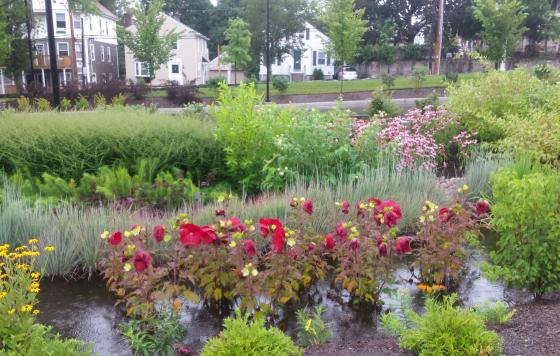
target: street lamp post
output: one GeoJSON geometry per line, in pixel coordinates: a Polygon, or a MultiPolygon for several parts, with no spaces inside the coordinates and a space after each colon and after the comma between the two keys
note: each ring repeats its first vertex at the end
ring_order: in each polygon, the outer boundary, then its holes
{"type": "Polygon", "coordinates": [[[48,41],[50,65],[51,79],[53,95],[53,106],[58,107],[60,103],[60,85],[58,73],[57,62],[57,55],[55,39],[53,20],[52,4],[51,0],[45,0],[46,6],[46,15],[47,27],[48,41]]]}
{"type": "Polygon", "coordinates": [[[270,53],[270,16],[270,0],[266,0],[266,68],[267,72],[266,87],[266,102],[270,102],[270,76],[271,72],[270,53]]]}

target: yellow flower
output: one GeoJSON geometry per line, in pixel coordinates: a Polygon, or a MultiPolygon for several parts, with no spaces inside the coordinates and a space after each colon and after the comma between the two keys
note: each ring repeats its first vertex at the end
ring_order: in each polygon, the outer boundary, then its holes
{"type": "Polygon", "coordinates": [[[124,234],[124,235],[126,238],[130,238],[132,235],[133,234],[129,231],[125,231],[124,234]]]}
{"type": "Polygon", "coordinates": [[[6,312],[10,315],[13,315],[15,312],[16,311],[15,308],[13,308],[9,310],[6,312]]]}
{"type": "Polygon", "coordinates": [[[23,251],[27,249],[27,246],[20,246],[16,248],[15,247],[15,251],[23,251]]]}
{"type": "Polygon", "coordinates": [[[38,272],[32,272],[31,275],[32,279],[38,279],[40,277],[40,273],[38,272]]]}
{"type": "Polygon", "coordinates": [[[130,263],[126,263],[123,268],[126,272],[130,271],[132,268],[131,264],[130,263]]]}
{"type": "Polygon", "coordinates": [[[33,310],[32,314],[33,312],[33,315],[35,315],[39,314],[39,310],[35,309],[37,310],[33,310]]]}
{"type": "Polygon", "coordinates": [[[7,294],[6,292],[0,292],[0,300],[4,298],[7,294]]]}
{"type": "Polygon", "coordinates": [[[24,270],[28,268],[28,265],[25,263],[18,263],[16,266],[17,270],[18,269],[24,270]]]}
{"type": "Polygon", "coordinates": [[[32,245],[35,244],[39,243],[39,240],[35,238],[31,239],[28,241],[28,244],[32,245]]]}
{"type": "Polygon", "coordinates": [[[110,233],[108,233],[110,232],[106,230],[100,235],[101,239],[107,239],[110,233]]]}
{"type": "Polygon", "coordinates": [[[53,252],[55,251],[55,247],[50,245],[46,246],[45,246],[44,250],[48,252],[53,252]]]}
{"type": "Polygon", "coordinates": [[[235,248],[237,245],[235,241],[231,241],[229,245],[231,248],[235,248]]]}
{"type": "Polygon", "coordinates": [[[35,293],[36,294],[40,292],[40,288],[31,288],[28,290],[32,293],[35,293]]]}
{"type": "Polygon", "coordinates": [[[173,309],[175,312],[179,312],[181,309],[182,305],[179,299],[175,299],[173,302],[173,309]]]}
{"type": "Polygon", "coordinates": [[[21,306],[21,311],[24,312],[31,312],[33,310],[33,306],[29,304],[28,304],[21,306]]]}
{"type": "Polygon", "coordinates": [[[305,330],[308,331],[311,329],[312,320],[310,319],[308,319],[305,326],[305,330]]]}

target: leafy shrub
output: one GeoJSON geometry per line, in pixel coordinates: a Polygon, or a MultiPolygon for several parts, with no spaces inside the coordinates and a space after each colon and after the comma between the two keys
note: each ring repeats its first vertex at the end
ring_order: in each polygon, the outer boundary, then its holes
{"type": "Polygon", "coordinates": [[[43,98],[36,98],[34,103],[37,111],[43,112],[52,110],[51,104],[50,103],[47,99],[43,98]]]}
{"type": "Polygon", "coordinates": [[[505,324],[515,315],[516,311],[515,309],[510,311],[508,304],[502,301],[499,301],[492,305],[487,301],[481,305],[475,306],[475,310],[484,318],[485,324],[490,325],[500,325],[505,324]]]}
{"type": "Polygon", "coordinates": [[[403,111],[398,105],[394,103],[391,94],[380,89],[376,89],[372,94],[372,99],[368,107],[368,116],[373,117],[377,115],[382,115],[392,117],[399,115],[403,111]]]}
{"type": "Polygon", "coordinates": [[[272,79],[272,87],[281,93],[285,93],[287,90],[289,86],[289,82],[287,78],[284,76],[277,75],[279,76],[273,76],[272,79]]]}
{"type": "Polygon", "coordinates": [[[196,91],[194,87],[188,86],[180,86],[176,84],[171,85],[166,87],[167,94],[167,98],[173,103],[180,106],[191,103],[200,102],[196,95],[196,91]]]}
{"type": "Polygon", "coordinates": [[[423,45],[411,44],[407,44],[399,47],[400,56],[402,60],[422,60],[427,58],[428,51],[427,47],[423,45]]]}
{"type": "Polygon", "coordinates": [[[151,356],[149,355],[175,356],[177,345],[181,340],[185,332],[185,330],[181,324],[179,316],[171,310],[167,311],[160,311],[155,315],[143,320],[130,320],[119,325],[119,330],[127,339],[133,354],[134,355],[151,356]]]}
{"type": "Polygon", "coordinates": [[[459,77],[459,73],[455,72],[445,72],[444,74],[445,80],[449,83],[455,83],[458,81],[459,77]]]}
{"type": "Polygon", "coordinates": [[[293,344],[292,340],[278,329],[273,327],[267,328],[264,325],[264,319],[258,318],[250,321],[248,316],[243,316],[238,312],[235,318],[228,318],[224,320],[224,329],[219,336],[209,340],[204,347],[201,354],[203,356],[217,356],[234,355],[238,356],[245,355],[249,356],[272,355],[280,355],[293,356],[302,354],[302,350],[293,344]]]}
{"type": "Polygon", "coordinates": [[[318,345],[328,342],[331,335],[327,324],[322,320],[322,315],[325,311],[325,307],[321,306],[316,306],[311,313],[305,309],[301,309],[296,312],[298,334],[298,338],[303,346],[318,345]]]}
{"type": "Polygon", "coordinates": [[[518,287],[529,288],[538,298],[546,292],[560,289],[560,261],[558,257],[560,253],[560,221],[556,215],[560,207],[560,174],[556,171],[545,173],[529,173],[521,176],[511,169],[502,169],[492,178],[492,188],[495,202],[492,211],[492,225],[499,236],[496,250],[491,253],[491,260],[495,265],[491,270],[504,278],[506,282],[518,287]]]}
{"type": "Polygon", "coordinates": [[[67,111],[71,109],[72,104],[70,99],[64,97],[64,98],[61,99],[60,104],[60,109],[64,111],[67,111]]]}
{"type": "Polygon", "coordinates": [[[545,80],[549,78],[552,73],[553,69],[550,65],[546,64],[540,64],[534,67],[534,72],[536,77],[541,80],[545,80]]]}
{"type": "Polygon", "coordinates": [[[382,82],[387,89],[391,89],[394,86],[396,78],[393,75],[384,73],[382,76],[382,82]]]}
{"type": "Polygon", "coordinates": [[[101,93],[97,93],[94,95],[93,102],[94,100],[94,105],[97,110],[101,109],[105,109],[107,105],[106,98],[101,93]]]}
{"type": "Polygon", "coordinates": [[[5,117],[0,123],[0,165],[9,175],[18,170],[26,171],[32,176],[40,176],[44,171],[64,179],[79,179],[85,173],[95,173],[102,165],[115,166],[122,165],[132,172],[139,158],[159,158],[160,170],[182,169],[196,181],[206,175],[206,173],[221,166],[222,155],[221,148],[217,146],[210,123],[195,119],[147,113],[144,109],[127,109],[118,111],[95,112],[85,118],[79,113],[69,113],[65,115],[48,114],[16,114],[5,117]]]}
{"type": "Polygon", "coordinates": [[[17,102],[18,110],[22,112],[27,112],[31,110],[31,106],[29,98],[24,96],[20,96],[17,100],[17,102]]]}
{"type": "Polygon", "coordinates": [[[210,78],[207,82],[207,84],[210,88],[217,89],[223,84],[227,85],[227,80],[225,77],[219,76],[218,76],[210,78]]]}
{"type": "Polygon", "coordinates": [[[412,76],[414,80],[415,84],[415,86],[417,89],[421,87],[422,84],[426,81],[429,71],[427,67],[422,65],[415,65],[412,69],[412,76]]]}
{"type": "Polygon", "coordinates": [[[313,76],[313,80],[324,80],[324,74],[321,68],[315,68],[312,75],[313,76]]]}
{"type": "Polygon", "coordinates": [[[124,106],[128,96],[127,94],[122,93],[112,97],[111,101],[111,105],[114,106],[124,106]]]}
{"type": "Polygon", "coordinates": [[[89,109],[89,103],[87,98],[81,94],[79,94],[75,103],[75,108],[80,111],[89,109]]]}
{"type": "Polygon", "coordinates": [[[415,106],[420,109],[423,109],[428,106],[435,108],[436,108],[441,105],[440,104],[439,97],[438,93],[434,91],[425,99],[421,100],[416,100],[415,102],[415,106]]]}
{"type": "Polygon", "coordinates": [[[444,297],[441,303],[432,298],[428,298],[425,305],[425,313],[421,316],[411,309],[411,297],[403,293],[401,312],[384,314],[381,318],[381,326],[390,333],[399,337],[400,346],[419,355],[479,355],[500,356],[502,349],[502,340],[495,332],[486,330],[484,318],[471,308],[463,309],[454,306],[458,298],[456,294],[444,297]]]}

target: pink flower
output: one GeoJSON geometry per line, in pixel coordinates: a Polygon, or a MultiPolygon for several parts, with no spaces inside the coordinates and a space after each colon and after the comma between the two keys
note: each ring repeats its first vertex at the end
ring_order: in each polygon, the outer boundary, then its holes
{"type": "Polygon", "coordinates": [[[350,208],[350,203],[346,200],[342,202],[342,208],[341,210],[343,214],[349,214],[350,208]]]}
{"type": "Polygon", "coordinates": [[[478,200],[475,206],[477,214],[479,215],[483,215],[488,213],[490,208],[489,202],[486,200],[478,200]]]}
{"type": "Polygon", "coordinates": [[[112,233],[111,234],[108,239],[109,243],[114,246],[116,246],[120,244],[122,240],[122,234],[120,231],[116,231],[112,233]]]}
{"type": "Polygon", "coordinates": [[[376,237],[376,242],[377,246],[379,246],[383,243],[385,242],[385,237],[382,235],[380,235],[376,237]]]}
{"type": "Polygon", "coordinates": [[[335,246],[335,242],[334,237],[332,233],[330,233],[325,236],[325,245],[328,250],[332,250],[335,246]]]}
{"type": "Polygon", "coordinates": [[[231,217],[229,220],[229,221],[231,224],[231,230],[237,232],[243,232],[246,230],[246,226],[242,223],[241,222],[239,218],[235,217],[231,217]]]}
{"type": "Polygon", "coordinates": [[[397,240],[397,242],[395,246],[395,251],[400,254],[407,254],[413,251],[410,245],[410,238],[406,236],[403,236],[397,240]]]}
{"type": "Polygon", "coordinates": [[[220,216],[225,217],[225,214],[226,216],[225,210],[217,210],[216,209],[215,214],[217,217],[220,216]]]}
{"type": "Polygon", "coordinates": [[[355,250],[359,248],[359,241],[356,239],[355,239],[350,242],[349,246],[351,250],[355,250]]]}
{"type": "Polygon", "coordinates": [[[386,243],[382,243],[378,245],[378,248],[380,256],[386,257],[388,252],[386,243]]]}
{"type": "Polygon", "coordinates": [[[158,225],[154,227],[153,232],[153,236],[155,240],[159,243],[164,239],[165,233],[165,229],[162,225],[158,225]]]}
{"type": "Polygon", "coordinates": [[[348,233],[348,229],[343,226],[343,222],[340,222],[337,226],[335,231],[337,236],[338,236],[339,241],[343,241],[343,240],[347,239],[348,233]]]}
{"type": "Polygon", "coordinates": [[[138,251],[134,254],[133,259],[133,264],[136,271],[141,273],[151,266],[152,258],[151,256],[148,252],[142,251],[138,251]]]}
{"type": "Polygon", "coordinates": [[[312,200],[308,200],[310,199],[304,201],[303,208],[304,212],[305,212],[310,215],[313,213],[313,204],[312,200]]]}
{"type": "Polygon", "coordinates": [[[180,356],[181,355],[185,355],[190,354],[191,350],[186,346],[182,346],[177,350],[180,356]]]}
{"type": "Polygon", "coordinates": [[[251,240],[246,240],[244,243],[243,248],[245,252],[248,256],[253,257],[256,253],[256,248],[255,243],[251,240]]]}

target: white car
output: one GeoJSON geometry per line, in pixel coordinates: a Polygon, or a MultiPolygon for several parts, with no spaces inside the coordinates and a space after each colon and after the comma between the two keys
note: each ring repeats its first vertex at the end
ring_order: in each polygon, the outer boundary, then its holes
{"type": "Polygon", "coordinates": [[[335,72],[334,79],[340,80],[340,75],[342,72],[343,76],[342,80],[356,80],[358,79],[358,75],[356,69],[352,67],[346,66],[345,66],[343,72],[341,67],[340,67],[336,73],[335,72]]]}

